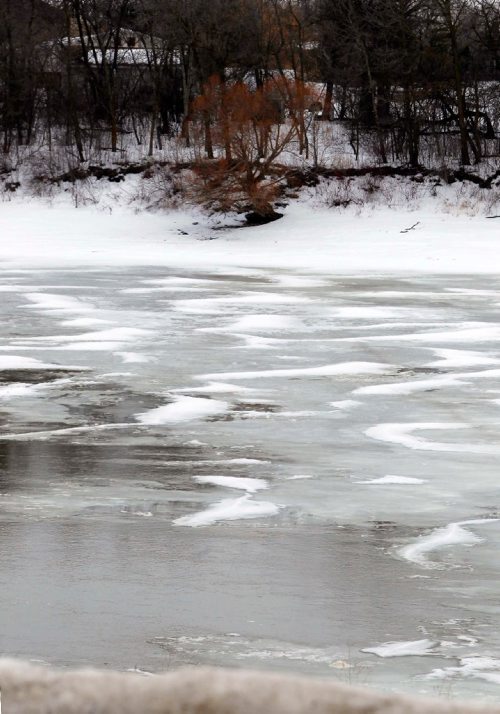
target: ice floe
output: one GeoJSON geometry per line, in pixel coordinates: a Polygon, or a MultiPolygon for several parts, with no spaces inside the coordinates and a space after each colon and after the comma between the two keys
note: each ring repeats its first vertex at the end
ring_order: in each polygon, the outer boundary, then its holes
{"type": "Polygon", "coordinates": [[[62,321],[61,323],[63,326],[74,327],[89,327],[97,325],[112,324],[112,321],[104,319],[88,317],[81,317],[62,321]]]}
{"type": "Polygon", "coordinates": [[[199,483],[243,490],[249,493],[254,493],[268,488],[268,484],[265,479],[244,477],[220,476],[203,476],[195,476],[194,479],[199,483]]]}
{"type": "Polygon", "coordinates": [[[374,654],[382,658],[412,656],[423,656],[435,654],[433,650],[440,643],[427,639],[412,641],[404,641],[386,642],[376,646],[364,648],[360,651],[367,653],[374,654]]]}
{"type": "Polygon", "coordinates": [[[119,351],[114,353],[114,354],[122,359],[123,363],[128,364],[135,364],[148,363],[156,360],[154,357],[142,353],[123,351],[119,351]]]}
{"type": "Polygon", "coordinates": [[[238,332],[252,331],[261,332],[272,332],[295,329],[299,329],[302,324],[298,318],[286,315],[268,314],[257,314],[253,315],[247,315],[242,317],[235,322],[230,324],[225,327],[215,328],[219,331],[238,332]]]}
{"type": "Polygon", "coordinates": [[[45,382],[33,384],[29,383],[13,383],[5,385],[0,385],[0,400],[9,400],[13,398],[28,398],[36,396],[38,392],[74,383],[69,377],[45,382]]]}
{"type": "Polygon", "coordinates": [[[135,417],[137,421],[144,425],[164,425],[184,422],[216,416],[226,413],[231,408],[228,402],[203,398],[183,396],[177,397],[173,397],[174,401],[164,406],[161,406],[143,413],[136,414],[135,417]]]}
{"type": "Polygon", "coordinates": [[[380,319],[400,318],[402,314],[416,311],[403,307],[390,307],[371,305],[365,305],[363,306],[345,306],[334,308],[332,314],[336,317],[344,319],[359,319],[363,320],[380,319]]]}
{"type": "Polygon", "coordinates": [[[175,293],[187,292],[191,293],[196,292],[196,293],[203,292],[210,292],[214,289],[200,286],[196,287],[190,287],[179,285],[164,285],[162,286],[152,287],[130,288],[119,291],[124,294],[143,294],[164,293],[177,292],[175,293]]]}
{"type": "Polygon", "coordinates": [[[385,384],[364,386],[353,390],[353,394],[362,395],[405,395],[452,386],[458,386],[465,385],[467,382],[458,378],[458,376],[452,375],[442,375],[431,379],[411,380],[404,382],[394,382],[385,384]]]}
{"type": "Polygon", "coordinates": [[[202,380],[223,379],[248,379],[292,377],[339,376],[344,376],[362,374],[382,374],[391,370],[395,366],[381,363],[367,362],[344,362],[340,363],[306,368],[264,370],[258,371],[249,371],[203,374],[205,375],[198,375],[194,378],[202,380]]]}
{"type": "Polygon", "coordinates": [[[132,341],[152,335],[151,330],[140,328],[116,327],[108,329],[83,333],[72,335],[60,335],[44,336],[33,338],[30,341],[34,343],[55,342],[99,342],[103,341],[108,342],[127,342],[132,341]]]}
{"type": "Polygon", "coordinates": [[[438,331],[420,332],[392,335],[376,335],[348,338],[341,338],[342,341],[398,341],[421,342],[433,342],[438,343],[457,342],[461,343],[472,342],[497,342],[500,338],[500,327],[491,323],[481,323],[474,325],[464,324],[457,329],[438,331]]]}
{"type": "Polygon", "coordinates": [[[180,393],[213,394],[255,394],[258,390],[229,383],[219,382],[213,382],[213,381],[203,386],[188,388],[172,389],[171,393],[182,392],[180,393]]]}
{"type": "Polygon", "coordinates": [[[198,278],[179,276],[169,276],[164,278],[146,279],[141,280],[141,283],[150,285],[169,286],[189,286],[195,289],[200,285],[207,283],[216,285],[219,281],[215,279],[196,277],[198,278]]]}
{"type": "Polygon", "coordinates": [[[346,400],[342,400],[329,402],[328,405],[341,410],[345,410],[356,407],[362,404],[362,402],[356,400],[348,399],[346,400]]]}
{"type": "Polygon", "coordinates": [[[446,368],[465,367],[496,364],[500,363],[500,358],[495,357],[484,353],[470,350],[442,349],[431,348],[438,359],[423,366],[427,367],[446,368]]]}
{"type": "Polygon", "coordinates": [[[290,274],[288,275],[276,275],[272,277],[273,282],[284,288],[312,288],[321,287],[327,284],[327,280],[320,278],[311,276],[297,275],[290,274]]]}
{"type": "Polygon", "coordinates": [[[385,476],[378,478],[367,480],[359,481],[355,482],[359,484],[372,485],[420,485],[426,483],[425,479],[416,478],[412,477],[407,477],[395,475],[385,475],[385,476]]]}
{"type": "Polygon", "coordinates": [[[258,501],[252,500],[250,495],[248,494],[235,499],[225,499],[217,503],[212,505],[207,509],[192,515],[184,516],[173,521],[175,525],[196,527],[212,525],[218,522],[257,518],[275,515],[279,512],[280,506],[270,502],[258,501]]]}
{"type": "Polygon", "coordinates": [[[474,525],[479,526],[485,524],[499,521],[500,519],[496,518],[486,518],[484,519],[475,519],[451,523],[441,528],[437,528],[427,535],[421,537],[416,541],[398,550],[398,554],[403,558],[422,567],[433,568],[443,567],[438,563],[428,560],[428,554],[445,547],[456,545],[461,545],[470,546],[482,542],[483,539],[464,526],[474,525]]]}
{"type": "Polygon", "coordinates": [[[384,423],[368,428],[364,433],[371,438],[380,441],[401,445],[409,449],[444,452],[455,452],[489,454],[495,455],[500,453],[500,445],[484,444],[474,444],[465,442],[450,443],[431,441],[413,435],[413,431],[452,430],[472,428],[470,424],[451,422],[435,423],[420,422],[416,423],[384,423]]]}
{"type": "Polygon", "coordinates": [[[93,312],[95,308],[75,297],[46,293],[27,293],[22,295],[32,303],[25,306],[29,308],[52,312],[61,312],[76,313],[93,312]]]}
{"type": "Polygon", "coordinates": [[[372,385],[358,388],[353,391],[353,394],[374,395],[406,395],[419,392],[444,388],[449,387],[463,386],[474,380],[483,379],[498,379],[500,376],[500,369],[492,369],[473,372],[459,372],[452,374],[447,374],[441,375],[427,379],[410,380],[402,382],[395,382],[377,385],[372,385]]]}
{"type": "Polygon", "coordinates": [[[0,355],[0,370],[62,370],[75,371],[79,370],[83,371],[87,369],[86,367],[61,365],[52,363],[45,363],[33,358],[18,356],[6,356],[0,355]]]}
{"type": "Polygon", "coordinates": [[[129,429],[135,425],[128,423],[114,423],[110,424],[99,424],[85,425],[40,431],[36,431],[20,433],[14,433],[0,434],[0,440],[15,441],[42,441],[49,440],[53,437],[77,435],[82,435],[87,433],[100,432],[129,429]]]}
{"type": "Polygon", "coordinates": [[[273,338],[241,333],[232,333],[234,337],[240,338],[246,343],[243,345],[238,347],[238,349],[275,349],[280,347],[287,341],[279,338],[273,338]]]}
{"type": "Polygon", "coordinates": [[[174,300],[171,303],[171,307],[177,311],[193,314],[219,314],[221,309],[225,306],[237,305],[263,305],[298,304],[310,302],[310,298],[303,296],[299,296],[275,293],[259,292],[249,292],[243,294],[227,297],[205,298],[198,298],[174,300]]]}
{"type": "Polygon", "coordinates": [[[459,659],[460,665],[443,668],[437,668],[424,677],[426,679],[450,679],[458,677],[476,678],[496,684],[500,684],[500,659],[489,656],[474,655],[459,659]]]}

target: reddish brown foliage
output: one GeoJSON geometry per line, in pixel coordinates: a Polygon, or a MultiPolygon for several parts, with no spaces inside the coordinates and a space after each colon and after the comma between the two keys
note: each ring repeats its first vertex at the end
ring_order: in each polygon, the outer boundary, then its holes
{"type": "Polygon", "coordinates": [[[297,139],[301,145],[305,135],[304,116],[314,97],[305,84],[280,77],[267,80],[260,87],[252,88],[243,82],[225,83],[214,76],[205,86],[203,92],[193,103],[192,112],[193,119],[203,131],[206,151],[210,158],[216,150],[218,159],[212,163],[200,165],[197,170],[201,199],[213,206],[224,210],[250,208],[263,215],[272,213],[272,202],[278,187],[272,176],[272,168],[278,157],[297,139]]]}

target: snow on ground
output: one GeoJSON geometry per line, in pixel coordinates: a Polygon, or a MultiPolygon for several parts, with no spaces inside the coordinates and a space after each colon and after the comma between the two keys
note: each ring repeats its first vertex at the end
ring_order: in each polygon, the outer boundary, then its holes
{"type": "MultiPolygon", "coordinates": [[[[118,202],[106,212],[97,206],[76,208],[60,202],[51,206],[39,199],[25,200],[16,197],[0,204],[0,265],[5,269],[83,266],[144,265],[182,266],[218,270],[233,266],[254,269],[283,267],[315,272],[356,273],[424,272],[430,273],[495,273],[498,269],[498,222],[485,218],[441,213],[431,201],[416,210],[376,208],[359,215],[348,209],[341,211],[319,207],[311,201],[299,201],[288,206],[283,219],[260,227],[235,227],[215,231],[208,218],[193,209],[160,213],[136,212],[118,202]],[[407,234],[400,231],[418,222],[417,226],[407,234]]],[[[55,301],[44,305],[46,309],[80,312],[82,306],[55,301]]],[[[235,222],[228,217],[227,224],[235,222]]]]}

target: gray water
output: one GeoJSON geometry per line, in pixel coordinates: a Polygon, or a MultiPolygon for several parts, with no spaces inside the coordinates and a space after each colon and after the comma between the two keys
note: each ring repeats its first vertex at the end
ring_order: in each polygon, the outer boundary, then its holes
{"type": "Polygon", "coordinates": [[[199,663],[297,671],[395,690],[497,698],[500,681],[500,599],[498,547],[500,532],[500,437],[500,279],[484,277],[355,278],[274,273],[194,274],[159,270],[115,270],[0,273],[0,653],[70,666],[83,664],[155,671],[199,663]]]}

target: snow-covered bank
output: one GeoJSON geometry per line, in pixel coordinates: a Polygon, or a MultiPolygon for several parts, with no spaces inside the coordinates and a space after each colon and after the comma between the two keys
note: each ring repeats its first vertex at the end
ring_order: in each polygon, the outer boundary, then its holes
{"type": "Polygon", "coordinates": [[[218,270],[235,267],[257,270],[264,268],[286,268],[329,273],[493,273],[498,272],[499,222],[483,217],[455,216],[437,212],[429,201],[422,209],[410,211],[380,208],[358,215],[352,210],[336,211],[301,201],[288,205],[283,219],[261,227],[237,227],[214,230],[214,222],[194,211],[174,211],[167,213],[137,213],[119,204],[110,211],[95,207],[76,208],[60,204],[50,206],[39,200],[24,201],[17,199],[0,204],[0,266],[4,269],[154,265],[218,270]],[[410,232],[401,232],[418,223],[410,232]]]}

